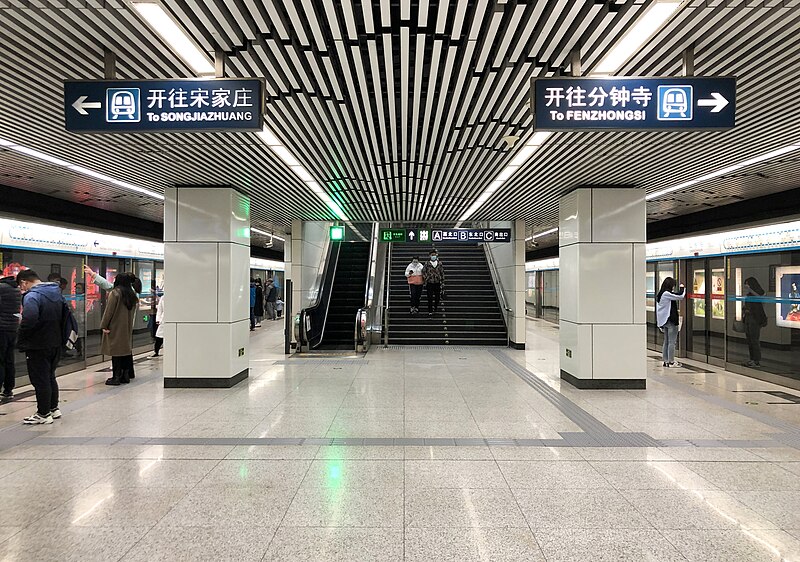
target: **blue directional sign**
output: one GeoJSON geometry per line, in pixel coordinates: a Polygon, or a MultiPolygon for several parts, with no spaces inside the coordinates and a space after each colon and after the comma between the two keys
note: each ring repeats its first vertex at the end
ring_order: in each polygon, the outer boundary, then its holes
{"type": "Polygon", "coordinates": [[[72,132],[94,133],[204,131],[261,131],[262,125],[264,87],[261,79],[214,79],[202,80],[187,79],[181,80],[103,81],[64,81],[65,96],[64,105],[66,129],[72,132]]]}
{"type": "Polygon", "coordinates": [[[534,129],[542,130],[631,129],[635,130],[658,129],[727,129],[735,126],[736,79],[732,77],[679,77],[639,78],[635,77],[575,78],[533,78],[534,129]]]}

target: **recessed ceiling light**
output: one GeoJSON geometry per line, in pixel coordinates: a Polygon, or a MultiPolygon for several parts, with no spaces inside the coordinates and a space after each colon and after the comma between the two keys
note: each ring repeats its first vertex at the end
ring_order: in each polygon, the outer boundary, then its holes
{"type": "Polygon", "coordinates": [[[629,30],[607,53],[596,66],[591,74],[613,74],[632,56],[638,52],[641,48],[680,7],[682,0],[658,0],[651,5],[629,30]]]}
{"type": "Polygon", "coordinates": [[[704,175],[653,193],[646,195],[646,200],[651,200],[672,192],[689,187],[708,180],[728,174],[741,168],[774,158],[800,149],[800,144],[794,144],[751,158],[704,175]]]}
{"type": "Polygon", "coordinates": [[[197,73],[203,75],[215,75],[215,68],[208,58],[165,11],[160,4],[152,2],[134,2],[133,6],[155,32],[159,34],[177,55],[183,59],[197,73]]]}

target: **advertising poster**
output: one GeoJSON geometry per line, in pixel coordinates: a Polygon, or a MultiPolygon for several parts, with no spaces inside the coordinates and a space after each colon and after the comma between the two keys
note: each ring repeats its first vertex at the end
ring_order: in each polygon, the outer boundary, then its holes
{"type": "Polygon", "coordinates": [[[712,318],[717,319],[725,319],[725,286],[724,269],[713,269],[711,278],[712,282],[711,287],[712,311],[712,318]]]}
{"type": "Polygon", "coordinates": [[[776,322],[778,326],[793,328],[800,328],[800,266],[776,267],[776,296],[779,301],[776,307],[776,322]]]}
{"type": "Polygon", "coordinates": [[[655,278],[655,272],[648,271],[646,274],[646,294],[648,295],[646,299],[646,311],[655,311],[655,300],[654,296],[649,295],[656,295],[655,278]]]}
{"type": "Polygon", "coordinates": [[[693,281],[691,294],[693,311],[695,317],[705,318],[705,309],[706,305],[705,300],[705,271],[695,271],[693,274],[693,281]]]}

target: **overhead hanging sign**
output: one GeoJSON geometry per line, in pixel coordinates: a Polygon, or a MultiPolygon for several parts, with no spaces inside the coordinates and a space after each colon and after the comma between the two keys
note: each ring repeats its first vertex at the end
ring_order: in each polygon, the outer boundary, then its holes
{"type": "Polygon", "coordinates": [[[565,77],[561,78],[534,78],[532,87],[535,130],[565,130],[618,129],[624,130],[671,129],[727,129],[735,126],[736,79],[732,77],[713,78],[709,77],[666,77],[656,78],[616,77],[598,78],[565,77]]]}
{"type": "Polygon", "coordinates": [[[186,132],[197,131],[262,131],[263,97],[264,93],[263,82],[259,79],[210,79],[206,80],[185,79],[181,80],[103,81],[64,81],[64,105],[66,129],[71,132],[86,133],[186,132]]]}
{"type": "Polygon", "coordinates": [[[434,228],[420,229],[393,229],[381,229],[380,241],[387,242],[430,243],[434,244],[438,242],[456,243],[503,242],[512,242],[511,229],[498,228],[480,229],[438,229],[434,228]]]}

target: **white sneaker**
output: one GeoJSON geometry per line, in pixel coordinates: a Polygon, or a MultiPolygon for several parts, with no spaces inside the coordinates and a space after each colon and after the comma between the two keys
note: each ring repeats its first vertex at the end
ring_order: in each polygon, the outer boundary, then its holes
{"type": "Polygon", "coordinates": [[[51,410],[50,414],[53,419],[58,419],[62,417],[62,414],[59,408],[58,408],[51,410]]]}
{"type": "Polygon", "coordinates": [[[51,415],[43,416],[39,415],[37,411],[34,415],[24,419],[23,423],[27,425],[52,424],[53,422],[53,418],[51,415]]]}
{"type": "Polygon", "coordinates": [[[679,362],[675,361],[675,362],[670,363],[670,367],[677,368],[681,368],[684,366],[679,362]]]}

